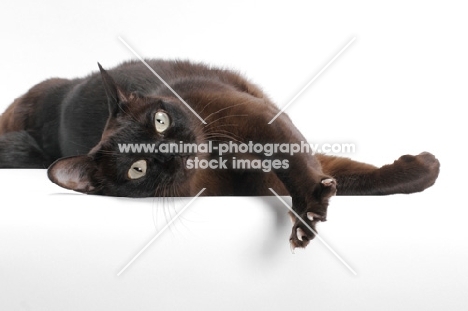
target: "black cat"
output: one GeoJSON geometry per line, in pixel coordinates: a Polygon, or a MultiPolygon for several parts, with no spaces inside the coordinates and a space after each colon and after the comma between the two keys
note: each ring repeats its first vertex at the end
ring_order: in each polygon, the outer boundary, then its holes
{"type": "MultiPolygon", "coordinates": [[[[296,128],[286,114],[282,114],[271,124],[267,124],[280,111],[259,88],[233,71],[218,69],[185,61],[147,60],[148,64],[167,82],[184,101],[180,99],[140,62],[134,61],[126,62],[107,72],[99,66],[101,71],[80,79],[49,79],[33,87],[24,95],[14,101],[0,118],[0,168],[48,168],[48,175],[53,182],[63,187],[84,193],[117,196],[141,197],[156,196],[193,196],[206,187],[203,195],[220,196],[238,195],[253,196],[272,195],[270,188],[279,194],[291,196],[295,212],[314,229],[317,221],[325,221],[329,198],[333,195],[378,195],[419,192],[434,184],[439,172],[439,162],[432,154],[425,152],[415,156],[409,155],[402,156],[392,164],[379,168],[345,158],[304,152],[267,154],[233,152],[222,155],[219,151],[220,144],[231,142],[264,144],[300,144],[307,141],[296,128]],[[209,142],[213,145],[211,152],[121,152],[122,144],[150,144],[156,147],[181,144],[201,145],[209,142]],[[222,161],[222,156],[231,160],[257,161],[270,164],[270,170],[233,167],[232,163],[209,169],[193,168],[194,160],[222,161]],[[183,103],[187,102],[196,114],[183,103]]],[[[302,222],[295,218],[290,240],[293,247],[305,247],[315,235],[302,222]]]]}

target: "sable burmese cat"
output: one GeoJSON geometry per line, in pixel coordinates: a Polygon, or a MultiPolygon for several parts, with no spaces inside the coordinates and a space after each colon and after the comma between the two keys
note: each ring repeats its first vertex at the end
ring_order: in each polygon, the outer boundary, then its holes
{"type": "MultiPolygon", "coordinates": [[[[193,154],[119,153],[118,143],[149,143],[176,142],[195,143],[228,141],[266,143],[298,143],[307,141],[283,112],[270,126],[268,122],[280,111],[259,88],[234,72],[185,61],[147,60],[148,64],[205,120],[205,125],[149,70],[139,61],[126,62],[107,72],[99,66],[101,71],[80,79],[49,79],[33,87],[24,95],[13,102],[0,118],[0,168],[48,168],[49,179],[62,187],[89,194],[136,197],[161,196],[193,196],[206,187],[203,195],[222,196],[238,195],[253,196],[273,195],[268,188],[274,189],[279,195],[291,195],[294,211],[314,229],[317,221],[325,221],[329,198],[333,195],[379,195],[419,192],[434,184],[439,172],[439,162],[432,154],[425,152],[415,156],[405,154],[393,163],[380,168],[348,159],[319,154],[298,153],[293,155],[279,153],[270,157],[261,154],[249,155],[231,155],[250,158],[288,160],[288,168],[275,169],[267,173],[261,170],[217,169],[187,169],[186,161],[197,156],[204,159],[218,158],[217,151],[210,154],[193,154]]],[[[292,247],[305,247],[315,235],[294,216],[294,223],[290,239],[292,247]]]]}

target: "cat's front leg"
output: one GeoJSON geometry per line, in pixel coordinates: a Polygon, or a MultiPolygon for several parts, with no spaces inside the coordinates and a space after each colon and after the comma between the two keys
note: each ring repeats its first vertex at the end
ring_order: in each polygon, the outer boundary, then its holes
{"type": "Polygon", "coordinates": [[[300,248],[305,248],[317,233],[316,226],[318,222],[326,221],[326,213],[330,197],[336,194],[336,181],[332,178],[324,178],[316,187],[313,194],[314,200],[305,204],[305,208],[301,209],[304,204],[295,204],[293,197],[293,211],[289,213],[293,225],[290,239],[291,249],[300,248]]]}
{"type": "MultiPolygon", "coordinates": [[[[211,137],[216,134],[218,138],[233,138],[240,143],[258,145],[283,146],[292,148],[288,152],[279,147],[271,152],[259,152],[252,155],[262,161],[269,161],[284,164],[276,167],[272,165],[271,169],[279,182],[267,183],[267,179],[259,185],[254,184],[246,190],[250,195],[265,195],[265,188],[271,187],[274,191],[279,191],[281,195],[288,194],[292,197],[293,204],[292,208],[297,215],[291,237],[292,247],[305,247],[314,236],[313,229],[317,222],[326,220],[329,198],[336,193],[336,181],[330,176],[323,173],[320,162],[316,159],[311,150],[297,150],[297,146],[309,145],[304,137],[294,125],[286,114],[277,115],[280,111],[265,98],[256,98],[244,93],[228,92],[211,97],[195,98],[193,94],[188,100],[193,103],[211,103],[218,102],[222,109],[216,109],[214,104],[201,106],[200,110],[204,109],[205,119],[207,123],[203,130],[211,137]],[[294,146],[296,151],[292,152],[294,146]],[[274,118],[274,122],[269,122],[274,118]],[[304,224],[300,219],[304,220],[304,224]]],[[[239,172],[239,176],[243,176],[244,172],[239,172]]],[[[248,178],[243,180],[248,182],[248,178]]]]}

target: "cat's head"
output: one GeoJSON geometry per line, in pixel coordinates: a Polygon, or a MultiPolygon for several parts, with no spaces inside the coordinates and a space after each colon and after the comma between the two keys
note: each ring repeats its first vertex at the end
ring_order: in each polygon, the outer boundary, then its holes
{"type": "Polygon", "coordinates": [[[156,151],[161,144],[178,143],[182,141],[186,143],[200,143],[202,135],[199,129],[199,121],[184,106],[177,98],[169,97],[152,97],[127,92],[116,84],[113,78],[99,65],[105,91],[107,95],[109,108],[109,116],[100,142],[86,155],[74,156],[57,160],[48,168],[48,177],[55,183],[62,187],[84,193],[116,196],[139,197],[164,196],[183,196],[189,194],[189,180],[194,171],[186,169],[185,162],[191,154],[176,152],[163,153],[150,150],[153,146],[156,151]],[[133,149],[130,144],[142,150],[133,149]],[[143,146],[150,148],[145,151],[143,146]]]}

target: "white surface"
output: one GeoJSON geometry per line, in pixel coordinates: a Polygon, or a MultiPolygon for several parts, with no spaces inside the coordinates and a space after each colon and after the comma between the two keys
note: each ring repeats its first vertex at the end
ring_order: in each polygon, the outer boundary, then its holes
{"type": "Polygon", "coordinates": [[[311,142],[348,142],[357,144],[357,153],[348,156],[378,165],[391,162],[402,154],[429,151],[437,155],[442,164],[441,174],[435,186],[421,194],[384,197],[337,197],[332,200],[327,223],[319,225],[321,236],[359,273],[356,278],[318,241],[292,256],[288,246],[289,224],[285,208],[274,198],[200,198],[119,278],[116,274],[188,200],[126,199],[89,196],[67,192],[50,183],[43,170],[0,170],[0,310],[224,310],[303,309],[326,310],[462,310],[468,308],[466,293],[468,289],[467,208],[464,197],[466,114],[461,109],[467,105],[468,58],[466,9],[461,1],[446,1],[443,5],[419,1],[394,1],[386,6],[370,1],[327,1],[322,4],[254,2],[240,1],[229,5],[218,2],[134,2],[124,5],[86,1],[69,5],[52,1],[1,4],[0,23],[3,44],[0,53],[0,71],[1,111],[34,84],[53,76],[71,77],[84,75],[95,69],[97,60],[107,68],[133,56],[116,37],[121,36],[145,57],[187,58],[238,69],[260,85],[280,106],[287,103],[354,35],[357,39],[287,111],[298,127],[311,142]]]}
{"type": "Polygon", "coordinates": [[[320,235],[359,273],[355,277],[317,240],[306,249],[291,254],[288,243],[290,224],[285,209],[276,198],[198,198],[182,215],[169,230],[164,233],[121,275],[116,275],[124,266],[188,200],[124,199],[73,194],[49,184],[43,170],[0,171],[1,189],[9,189],[2,196],[0,211],[0,292],[0,304],[3,310],[204,310],[276,310],[299,309],[338,310],[461,310],[467,307],[466,294],[467,286],[466,211],[456,204],[448,204],[440,193],[445,190],[443,180],[435,187],[423,193],[410,196],[333,198],[328,222],[319,226],[320,235]]]}

